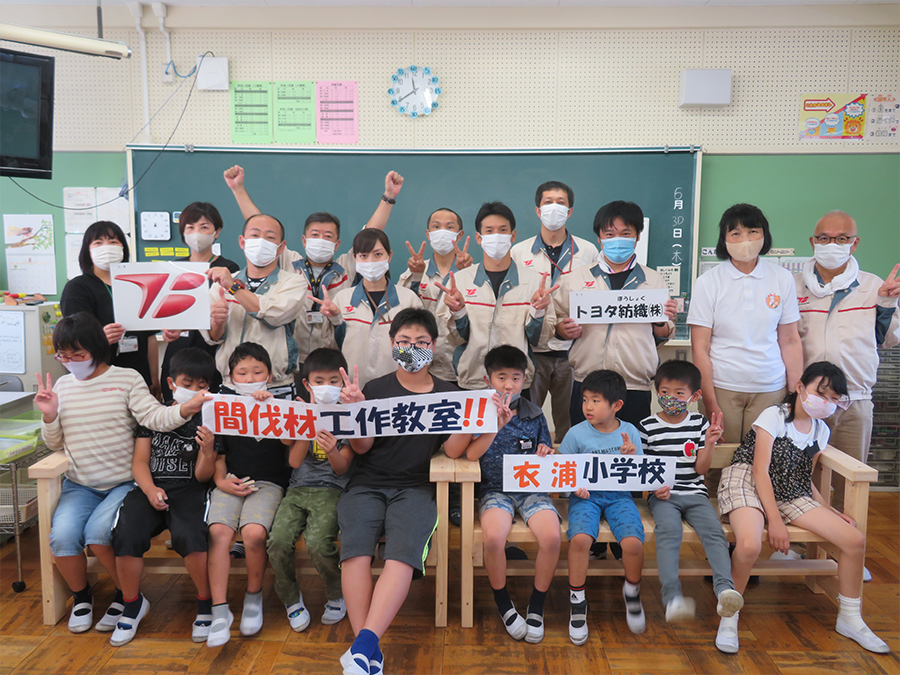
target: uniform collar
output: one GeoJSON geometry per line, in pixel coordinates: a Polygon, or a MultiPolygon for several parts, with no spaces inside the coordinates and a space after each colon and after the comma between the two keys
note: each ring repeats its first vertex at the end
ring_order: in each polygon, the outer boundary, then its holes
{"type": "Polygon", "coordinates": [[[730,277],[735,280],[748,276],[758,279],[763,279],[763,271],[762,267],[765,262],[762,258],[759,258],[757,263],[753,270],[749,274],[745,274],[735,267],[731,259],[728,259],[725,263],[727,272],[730,277]]]}
{"type": "MultiPolygon", "coordinates": [[[[271,285],[277,282],[280,269],[277,265],[270,274],[266,278],[262,284],[258,287],[255,293],[259,294],[264,293],[268,290],[271,285]]],[[[249,280],[246,267],[238,271],[234,278],[246,282],[249,280]]]]}
{"type": "MultiPolygon", "coordinates": [[[[511,288],[519,285],[519,275],[517,269],[517,264],[512,259],[497,297],[502,295],[511,288]]],[[[477,286],[482,286],[486,284],[490,285],[490,280],[486,271],[482,263],[478,263],[473,283],[477,286]]]]}
{"type": "MultiPolygon", "coordinates": [[[[400,304],[396,286],[388,280],[387,288],[379,306],[385,304],[385,298],[392,308],[400,304]]],[[[358,284],[353,287],[353,293],[351,299],[351,305],[355,307],[359,306],[363,302],[368,300],[367,295],[362,280],[358,284]]]]}
{"type": "MultiPolygon", "coordinates": [[[[630,270],[628,276],[621,290],[629,290],[635,288],[646,281],[646,274],[642,265],[636,262],[630,270]]],[[[590,273],[595,277],[601,277],[609,288],[610,286],[610,275],[599,262],[590,269],[590,273]]]]}
{"type": "MultiPolygon", "coordinates": [[[[425,275],[429,277],[433,277],[440,274],[440,272],[434,258],[430,258],[428,262],[427,269],[426,267],[425,275]]],[[[459,271],[455,265],[455,258],[451,264],[450,271],[455,274],[459,271]]]]}
{"type": "Polygon", "coordinates": [[[520,397],[518,401],[517,409],[516,413],[518,417],[528,420],[538,418],[542,413],[542,409],[530,400],[520,397]]]}

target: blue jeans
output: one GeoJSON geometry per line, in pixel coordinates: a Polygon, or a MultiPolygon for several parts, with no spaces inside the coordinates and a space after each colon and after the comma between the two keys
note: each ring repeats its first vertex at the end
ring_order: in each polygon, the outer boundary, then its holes
{"type": "Polygon", "coordinates": [[[84,486],[64,478],[60,497],[52,519],[50,538],[51,551],[55,557],[61,557],[81,555],[87,545],[111,546],[113,523],[119,507],[127,494],[134,486],[134,481],[127,481],[107,490],[98,490],[84,486]]]}

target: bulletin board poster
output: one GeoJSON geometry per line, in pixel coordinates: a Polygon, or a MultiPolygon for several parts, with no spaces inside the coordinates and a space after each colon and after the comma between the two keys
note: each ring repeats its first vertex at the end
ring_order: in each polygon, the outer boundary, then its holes
{"type": "Polygon", "coordinates": [[[861,142],[865,137],[866,107],[867,94],[831,94],[810,94],[802,96],[800,105],[799,136],[801,141],[852,140],[861,142]]]}

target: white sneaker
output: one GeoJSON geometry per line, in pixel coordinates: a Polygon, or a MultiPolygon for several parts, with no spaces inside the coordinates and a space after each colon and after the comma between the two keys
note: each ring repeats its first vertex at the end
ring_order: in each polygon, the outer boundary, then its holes
{"type": "Polygon", "coordinates": [[[676,596],[666,604],[666,622],[672,622],[693,619],[696,613],[696,606],[693,598],[680,596],[676,596]]]}
{"type": "Polygon", "coordinates": [[[572,643],[579,646],[584,644],[588,638],[589,630],[587,620],[587,602],[584,602],[584,613],[575,613],[576,608],[576,604],[570,604],[569,636],[572,643]]]}
{"type": "Polygon", "coordinates": [[[383,671],[384,663],[384,655],[382,651],[380,660],[374,658],[369,660],[369,675],[382,675],[383,671]]]}
{"type": "Polygon", "coordinates": [[[872,581],[873,577],[870,571],[865,567],[864,566],[863,573],[863,582],[868,582],[872,581]]]}
{"type": "Polygon", "coordinates": [[[213,619],[206,643],[211,648],[220,646],[226,644],[230,639],[230,629],[234,619],[233,613],[228,608],[226,617],[218,619],[213,619]]]}
{"type": "Polygon", "coordinates": [[[625,588],[623,585],[623,597],[625,601],[626,609],[626,616],[627,624],[632,633],[637,634],[642,634],[646,628],[646,622],[645,615],[639,595],[635,598],[630,598],[625,593],[625,588]]]}
{"type": "Polygon", "coordinates": [[[516,640],[521,640],[526,636],[527,630],[527,625],[525,621],[513,606],[502,617],[503,624],[511,637],[516,640]]]}
{"type": "Polygon", "coordinates": [[[110,632],[115,629],[122,616],[124,609],[124,603],[113,601],[108,608],[104,615],[97,623],[95,627],[98,632],[110,632]]]}
{"type": "MultiPolygon", "coordinates": [[[[309,612],[303,603],[302,596],[299,602],[286,608],[291,628],[296,632],[301,632],[309,626],[311,618],[309,612]]],[[[243,626],[243,617],[242,619],[242,628],[243,626]]]]}
{"type": "Polygon", "coordinates": [[[337,623],[344,619],[347,613],[346,606],[343,598],[336,600],[330,600],[326,602],[321,620],[322,625],[332,625],[337,623]]]}
{"type": "Polygon", "coordinates": [[[724,653],[733,654],[739,652],[738,623],[739,616],[737,613],[730,617],[721,617],[715,641],[716,647],[724,653]]]}
{"type": "Polygon", "coordinates": [[[192,625],[192,631],[191,638],[193,642],[198,643],[206,642],[210,633],[212,621],[212,614],[197,614],[192,625]]]}
{"type": "Polygon", "coordinates": [[[532,644],[538,644],[544,639],[544,620],[543,615],[535,613],[528,613],[526,619],[526,631],[525,642],[532,644]]]}
{"type": "Polygon", "coordinates": [[[85,602],[74,604],[73,605],[68,622],[68,629],[74,633],[81,633],[90,630],[93,624],[92,603],[85,602]],[[76,611],[88,609],[86,613],[80,615],[76,615],[76,611]]]}
{"type": "Polygon", "coordinates": [[[804,556],[790,548],[786,554],[779,551],[776,551],[771,554],[770,560],[782,561],[787,560],[798,560],[803,559],[804,556]]]}
{"type": "Polygon", "coordinates": [[[115,647],[119,647],[131,641],[136,634],[137,629],[140,622],[149,611],[150,604],[146,597],[142,597],[142,602],[137,617],[133,619],[124,616],[121,616],[110,638],[110,644],[115,647]]]}
{"type": "Polygon", "coordinates": [[[343,675],[371,675],[372,672],[369,665],[369,661],[361,654],[355,654],[351,652],[351,648],[347,648],[349,649],[341,656],[340,661],[343,671],[343,675]]]}
{"type": "Polygon", "coordinates": [[[867,650],[877,653],[886,653],[890,652],[890,647],[866,626],[861,630],[856,630],[853,628],[838,615],[836,623],[836,631],[840,634],[855,641],[867,650]]]}
{"type": "Polygon", "coordinates": [[[740,611],[744,604],[744,599],[740,593],[733,589],[725,589],[718,595],[717,610],[717,614],[721,617],[730,617],[740,611]]]}
{"type": "Polygon", "coordinates": [[[253,594],[245,593],[244,605],[243,605],[239,629],[242,636],[249,637],[255,635],[261,630],[263,623],[263,608],[262,595],[258,593],[259,599],[258,603],[252,600],[248,605],[248,596],[258,594],[253,594]]]}

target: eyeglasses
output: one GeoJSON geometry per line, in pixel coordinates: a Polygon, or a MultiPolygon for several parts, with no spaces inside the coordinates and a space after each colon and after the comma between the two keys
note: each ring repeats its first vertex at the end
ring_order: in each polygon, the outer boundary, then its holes
{"type": "Polygon", "coordinates": [[[841,245],[845,245],[854,241],[858,236],[851,236],[841,235],[834,237],[830,237],[826,235],[819,235],[814,237],[815,244],[825,245],[833,242],[841,245]]]}
{"type": "Polygon", "coordinates": [[[89,353],[77,354],[71,356],[67,356],[57,352],[54,356],[54,359],[61,363],[74,362],[83,362],[87,361],[91,359],[91,355],[89,353]]]}
{"type": "Polygon", "coordinates": [[[403,341],[395,341],[396,346],[402,349],[407,349],[413,346],[417,348],[424,349],[428,349],[432,346],[432,342],[423,340],[415,342],[403,341]]]}

